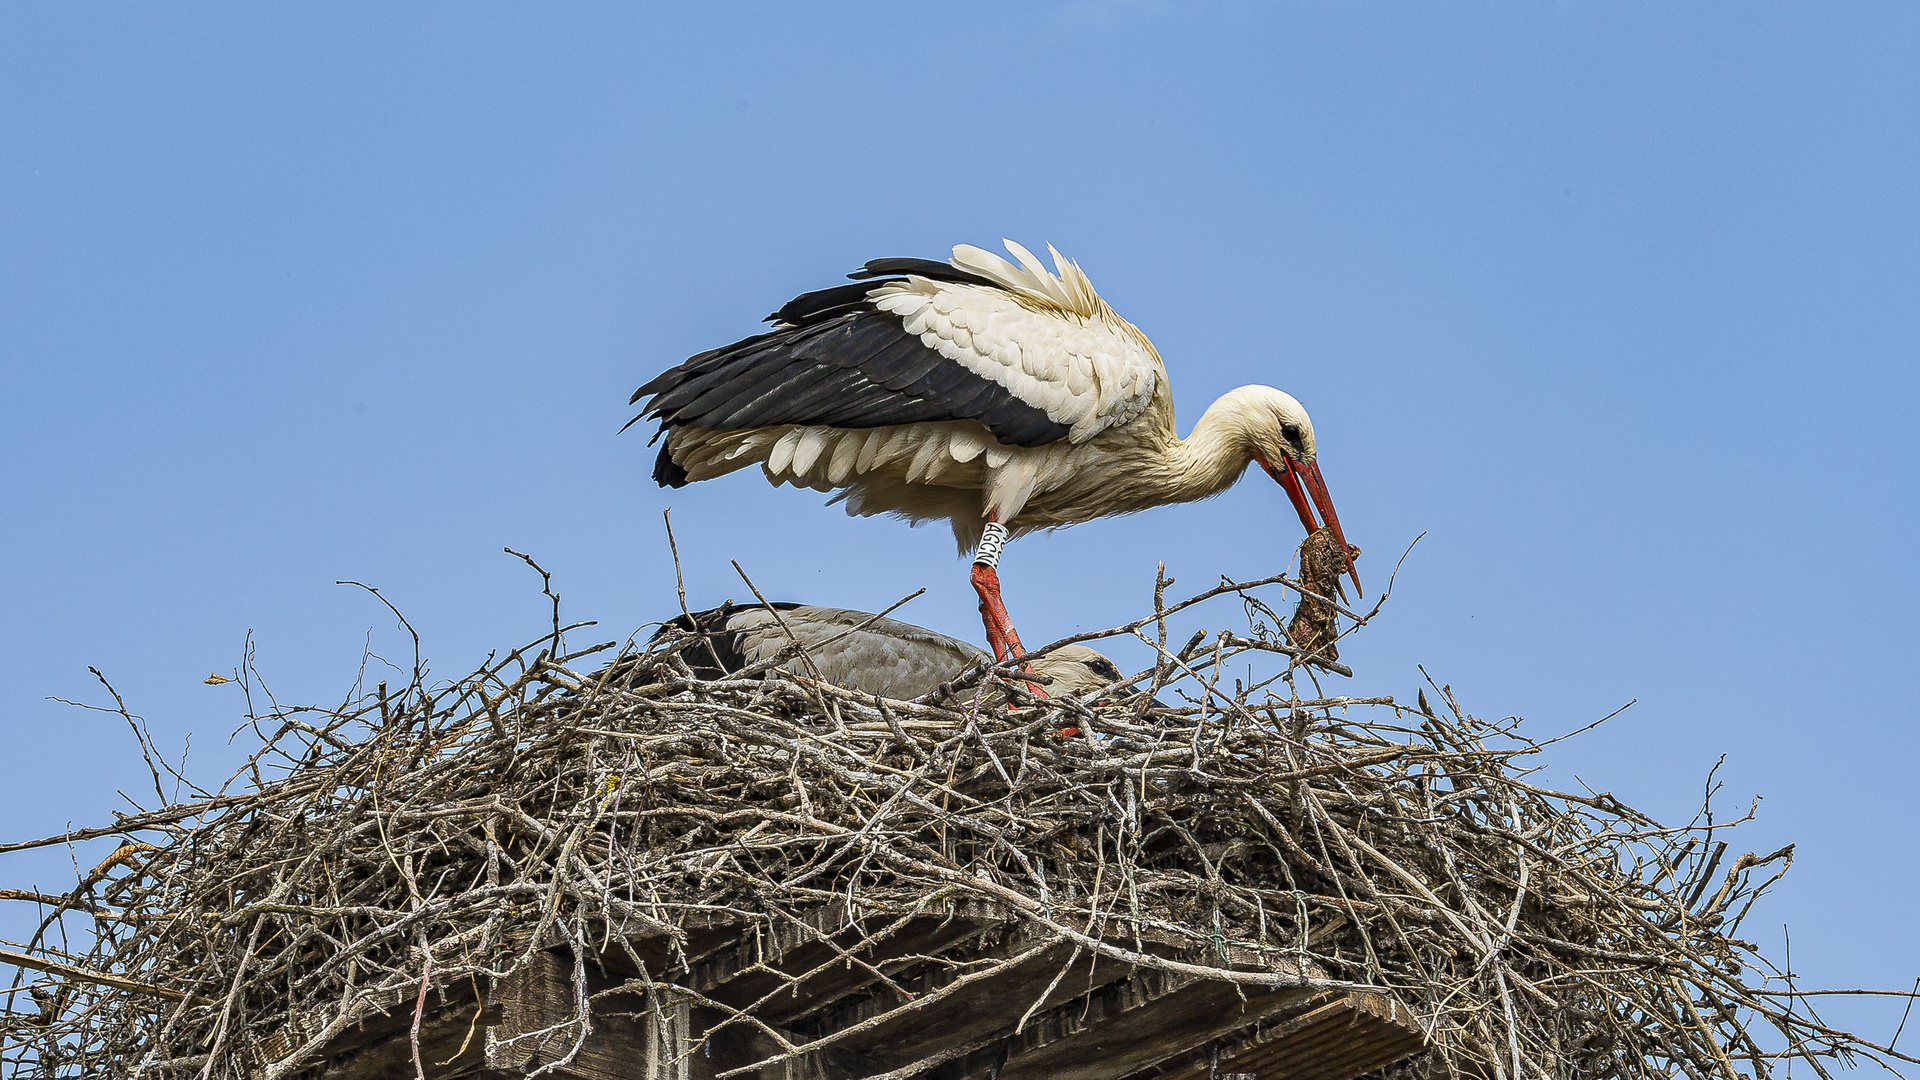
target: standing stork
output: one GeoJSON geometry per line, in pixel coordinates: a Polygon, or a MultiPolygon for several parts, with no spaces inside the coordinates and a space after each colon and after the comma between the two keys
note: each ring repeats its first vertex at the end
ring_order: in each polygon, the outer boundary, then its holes
{"type": "Polygon", "coordinates": [[[1206,410],[1185,440],[1177,436],[1166,370],[1149,339],[1099,297],[1083,270],[1051,248],[1053,272],[1023,246],[1005,241],[1019,266],[970,244],[957,246],[949,263],[909,258],[877,259],[850,275],[854,283],[802,294],[768,317],[774,329],[693,357],[640,386],[629,403],[647,402],[632,422],[656,419],[665,438],[652,476],[661,486],[678,487],[759,463],[770,482],[830,492],[854,515],[890,514],[914,521],[948,520],[963,554],[975,552],[971,573],[989,644],[1000,661],[1024,653],[1001,596],[996,567],[1007,539],[1025,533],[1219,494],[1255,462],[1284,488],[1309,533],[1319,526],[1314,509],[1334,533],[1353,577],[1352,558],[1318,465],[1313,425],[1299,401],[1260,384],[1231,390],[1206,410]]]}

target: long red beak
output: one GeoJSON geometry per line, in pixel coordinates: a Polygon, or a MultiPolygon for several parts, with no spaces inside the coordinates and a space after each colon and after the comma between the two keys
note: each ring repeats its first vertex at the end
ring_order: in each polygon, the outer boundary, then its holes
{"type": "Polygon", "coordinates": [[[1357,595],[1364,596],[1343,531],[1317,462],[1301,463],[1284,457],[1280,469],[1263,460],[1259,462],[1263,469],[1286,490],[1303,525],[1309,534],[1319,528],[1321,520],[1331,530],[1346,563],[1347,574],[1354,580],[1357,595]],[[1316,506],[1319,512],[1318,521],[1314,513],[1316,506]]]}

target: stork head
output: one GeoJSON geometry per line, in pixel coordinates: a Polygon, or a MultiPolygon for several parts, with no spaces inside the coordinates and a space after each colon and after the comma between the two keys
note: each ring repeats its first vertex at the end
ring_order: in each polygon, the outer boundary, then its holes
{"type": "Polygon", "coordinates": [[[1319,466],[1313,425],[1304,407],[1293,396],[1268,386],[1247,386],[1233,392],[1246,414],[1246,430],[1253,459],[1286,491],[1305,529],[1310,533],[1323,525],[1331,530],[1346,559],[1348,575],[1353,578],[1357,593],[1361,588],[1352,562],[1352,550],[1346,541],[1319,466]]]}
{"type": "MultiPolygon", "coordinates": [[[[1049,677],[1048,692],[1055,696],[1079,696],[1098,689],[1111,688],[1111,699],[1122,701],[1139,698],[1143,692],[1136,687],[1122,681],[1125,676],[1114,662],[1100,652],[1084,645],[1066,644],[1055,648],[1031,662],[1035,672],[1049,677]]],[[[1164,707],[1157,699],[1151,702],[1152,707],[1164,707]]]]}

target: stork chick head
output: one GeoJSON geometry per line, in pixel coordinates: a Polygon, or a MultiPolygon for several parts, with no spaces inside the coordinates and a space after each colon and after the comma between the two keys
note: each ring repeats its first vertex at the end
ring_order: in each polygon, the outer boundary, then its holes
{"type": "Polygon", "coordinates": [[[1299,401],[1285,392],[1266,386],[1245,386],[1228,395],[1237,400],[1252,457],[1286,492],[1309,535],[1323,525],[1331,530],[1346,560],[1348,574],[1354,578],[1357,593],[1360,587],[1352,561],[1352,551],[1346,541],[1317,460],[1317,449],[1312,421],[1299,401]]]}
{"type": "MultiPolygon", "coordinates": [[[[1080,644],[1069,644],[1056,647],[1031,662],[1033,671],[1048,678],[1047,692],[1056,697],[1080,697],[1096,690],[1107,690],[1106,700],[1121,702],[1139,699],[1145,692],[1124,680],[1125,676],[1114,662],[1098,651],[1080,644]]],[[[1148,699],[1149,706],[1155,708],[1166,707],[1157,699],[1148,699]]]]}
{"type": "Polygon", "coordinates": [[[1104,655],[1088,646],[1067,643],[1032,661],[1034,671],[1050,678],[1049,692],[1055,695],[1075,696],[1118,683],[1124,677],[1117,666],[1104,655]]]}

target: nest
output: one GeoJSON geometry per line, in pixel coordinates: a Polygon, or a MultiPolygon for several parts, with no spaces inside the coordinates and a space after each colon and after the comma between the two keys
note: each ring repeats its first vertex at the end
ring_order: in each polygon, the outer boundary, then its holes
{"type": "MultiPolygon", "coordinates": [[[[1122,961],[1254,987],[1280,984],[1382,993],[1417,1018],[1429,1049],[1396,1069],[1437,1077],[1768,1077],[1786,1060],[1887,1060],[1891,1052],[1825,1026],[1739,931],[1748,910],[1791,861],[1791,850],[1731,856],[1725,821],[1664,827],[1606,795],[1551,791],[1527,780],[1536,744],[1514,722],[1477,719],[1437,687],[1441,707],[1326,694],[1264,596],[1303,587],[1278,577],[1166,603],[1163,583],[1148,619],[1076,640],[1129,635],[1154,644],[1159,662],[1140,679],[1166,702],[1038,700],[1012,669],[975,670],[927,701],[890,702],[774,671],[699,681],[678,655],[691,638],[567,651],[556,613],[553,632],[461,679],[356,693],[339,709],[260,708],[261,748],[228,789],[49,842],[117,834],[129,841],[67,895],[44,898],[46,920],[0,1017],[5,1076],[301,1077],[340,1033],[376,1014],[416,1014],[430,996],[508,979],[548,943],[669,942],[644,976],[653,990],[673,990],[682,946],[701,927],[772,933],[832,907],[879,927],[934,900],[989,903],[1034,931],[1122,961]],[[1167,645],[1166,616],[1214,596],[1244,601],[1250,629],[1167,645]],[[1242,683],[1250,660],[1265,667],[1263,681],[1242,683]]],[[[751,1005],[719,1025],[753,1028],[751,1005]]],[[[584,980],[576,1003],[583,1017],[595,1001],[584,980]]]]}

